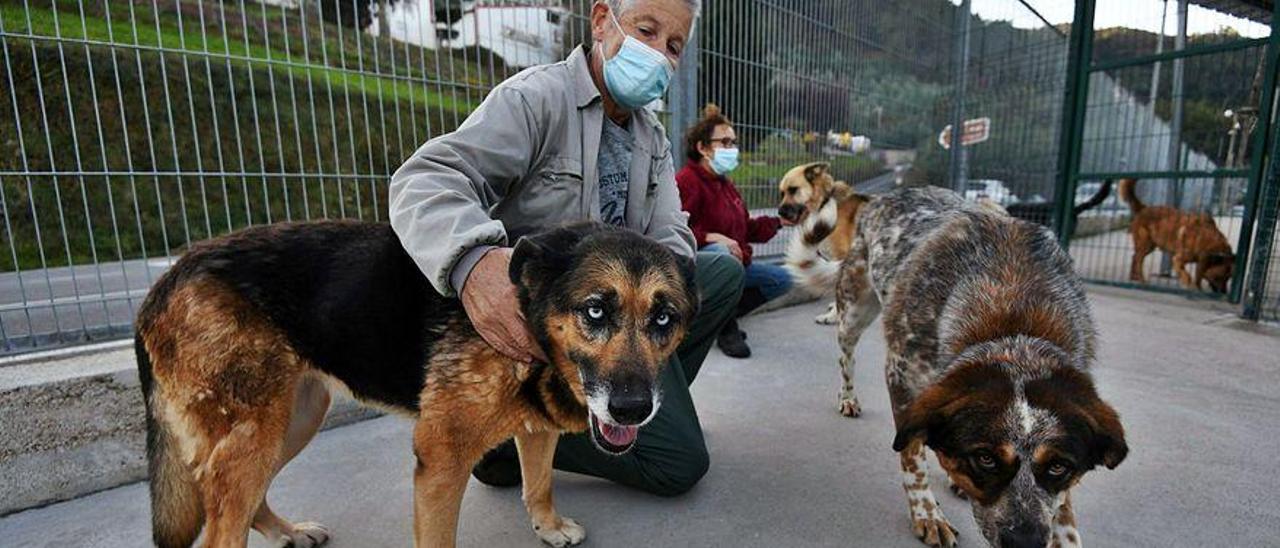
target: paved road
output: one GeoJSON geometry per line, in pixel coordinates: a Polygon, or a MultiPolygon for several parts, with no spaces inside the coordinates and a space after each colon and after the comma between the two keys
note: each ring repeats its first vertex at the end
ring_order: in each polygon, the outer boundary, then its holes
{"type": "MultiPolygon", "coordinates": [[[[909,530],[883,376],[884,347],[878,322],[862,339],[855,378],[865,414],[849,420],[836,414],[837,350],[832,329],[813,325],[811,317],[825,308],[816,303],[748,318],[742,322],[756,355],[750,360],[729,360],[714,350],[692,389],[713,461],[709,473],[691,493],[671,499],[648,496],[598,480],[566,473],[556,473],[556,500],[563,513],[579,520],[588,529],[587,547],[920,547],[909,530]]],[[[1280,339],[1223,325],[1223,313],[1171,296],[1093,288],[1089,294],[1099,322],[1101,341],[1096,375],[1100,391],[1121,413],[1132,453],[1118,469],[1091,472],[1073,494],[1084,540],[1091,547],[1274,546],[1280,515],[1280,480],[1273,469],[1280,450],[1280,372],[1275,361],[1280,339]]],[[[334,531],[333,548],[410,546],[412,474],[411,424],[401,418],[383,418],[325,432],[282,473],[268,497],[284,516],[323,522],[334,531]]],[[[148,545],[148,505],[145,485],[133,484],[75,500],[0,518],[0,543],[9,548],[84,546],[127,548],[148,545]]],[[[537,547],[517,490],[488,488],[473,482],[463,501],[460,547],[537,547]]],[[[960,532],[963,547],[981,546],[967,504],[938,487],[939,501],[960,532]]],[[[943,479],[934,463],[931,479],[939,487],[943,479]]],[[[251,547],[265,547],[260,537],[251,533],[251,547]]]]}
{"type": "Polygon", "coordinates": [[[20,345],[34,332],[37,336],[60,332],[64,333],[99,330],[109,325],[120,326],[128,325],[132,319],[133,311],[145,295],[152,281],[166,270],[171,262],[169,258],[155,258],[147,260],[136,260],[70,267],[62,267],[18,273],[0,273],[0,324],[7,338],[20,345]]]}

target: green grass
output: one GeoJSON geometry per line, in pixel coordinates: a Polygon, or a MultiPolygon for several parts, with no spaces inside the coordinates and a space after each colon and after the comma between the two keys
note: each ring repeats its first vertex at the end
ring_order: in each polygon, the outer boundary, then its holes
{"type": "MultiPolygon", "coordinates": [[[[21,269],[55,266],[170,254],[195,241],[270,220],[328,217],[385,217],[385,179],[423,140],[449,131],[470,112],[492,84],[488,68],[476,55],[433,51],[382,39],[375,53],[372,40],[323,22],[308,14],[306,56],[301,45],[301,13],[268,7],[269,20],[264,24],[257,4],[248,4],[249,26],[242,24],[236,4],[205,4],[227,9],[227,28],[199,29],[197,17],[185,12],[181,32],[172,3],[158,15],[147,5],[111,2],[109,23],[98,3],[85,2],[85,19],[76,3],[59,0],[56,14],[48,3],[27,12],[22,3],[0,3],[0,26],[7,34],[32,35],[36,38],[3,38],[9,55],[0,59],[0,181],[11,233],[0,233],[0,272],[14,269],[10,245],[21,269]],[[167,176],[19,176],[19,172],[219,172],[268,173],[267,177],[167,176]],[[340,69],[345,55],[347,67],[380,67],[396,76],[445,82],[429,85],[340,69]],[[57,37],[125,46],[119,47],[42,39],[57,37]],[[283,21],[288,19],[290,43],[285,45],[283,21]],[[275,173],[315,175],[276,178],[275,173]],[[321,43],[327,51],[328,65],[321,58],[321,43]],[[395,64],[386,46],[395,45],[395,64]]],[[[504,76],[507,69],[495,66],[494,78],[504,76]]],[[[197,5],[183,1],[184,11],[197,5]]]]}
{"type": "MultiPolygon", "coordinates": [[[[0,8],[0,19],[6,32],[42,36],[60,36],[65,39],[84,40],[151,48],[175,49],[197,57],[208,56],[217,63],[229,62],[237,66],[269,66],[296,78],[311,78],[314,84],[391,101],[405,101],[467,113],[474,109],[477,104],[449,93],[438,93],[421,84],[323,66],[319,44],[309,45],[306,52],[283,51],[257,44],[192,30],[196,21],[186,21],[181,31],[175,18],[161,16],[158,31],[155,15],[147,10],[135,9],[136,28],[132,23],[127,12],[114,9],[110,23],[106,19],[89,16],[83,18],[69,6],[61,5],[58,11],[32,6],[29,11],[21,5],[3,4],[0,8]]],[[[330,63],[339,59],[339,54],[348,54],[335,40],[325,40],[330,63]]],[[[422,78],[428,76],[423,73],[413,74],[415,68],[409,63],[407,76],[422,78]]],[[[358,52],[350,52],[348,63],[355,61],[358,52]]],[[[291,45],[293,49],[300,49],[301,45],[291,45]]],[[[309,36],[310,42],[319,41],[309,36]]]]}
{"type": "Polygon", "coordinates": [[[799,157],[794,158],[789,161],[768,161],[762,164],[752,164],[751,154],[744,151],[742,165],[734,171],[734,178],[738,180],[764,180],[777,181],[789,170],[797,165],[808,162],[821,160],[831,162],[833,171],[841,178],[845,179],[860,180],[872,175],[878,174],[881,170],[878,162],[862,157],[811,158],[799,157]]]}

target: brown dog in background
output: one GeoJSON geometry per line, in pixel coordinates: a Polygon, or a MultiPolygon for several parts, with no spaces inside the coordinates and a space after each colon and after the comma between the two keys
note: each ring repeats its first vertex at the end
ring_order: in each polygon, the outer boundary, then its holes
{"type": "Polygon", "coordinates": [[[1173,266],[1183,285],[1200,289],[1202,281],[1207,281],[1215,293],[1226,293],[1233,273],[1235,256],[1226,237],[1218,228],[1212,216],[1207,213],[1196,213],[1165,206],[1146,206],[1135,193],[1136,179],[1126,178],[1119,181],[1119,195],[1129,206],[1134,214],[1130,229],[1134,247],[1134,255],[1131,267],[1131,280],[1144,283],[1143,260],[1157,248],[1171,254],[1173,266]],[[1194,278],[1186,270],[1187,263],[1197,263],[1194,278]]]}

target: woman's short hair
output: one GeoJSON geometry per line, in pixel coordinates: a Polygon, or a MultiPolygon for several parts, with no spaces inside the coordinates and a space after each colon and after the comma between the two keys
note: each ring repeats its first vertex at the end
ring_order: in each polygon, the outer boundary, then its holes
{"type": "Polygon", "coordinates": [[[686,155],[689,160],[698,161],[702,160],[702,155],[697,148],[697,144],[709,145],[716,127],[723,125],[732,125],[729,119],[722,114],[720,109],[716,104],[709,103],[703,109],[702,118],[686,131],[685,138],[686,155]]]}

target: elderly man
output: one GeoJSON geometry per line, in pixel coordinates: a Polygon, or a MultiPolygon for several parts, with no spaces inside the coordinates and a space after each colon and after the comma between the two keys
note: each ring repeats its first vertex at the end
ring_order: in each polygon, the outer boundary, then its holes
{"type": "MultiPolygon", "coordinates": [[[[697,254],[675,184],[670,144],[654,115],[643,107],[664,94],[700,7],[700,0],[599,0],[591,9],[592,42],[578,47],[563,62],[530,68],[498,85],[457,130],[426,142],[393,176],[390,188],[390,219],[402,243],[436,289],[446,296],[458,296],[478,332],[496,349],[519,361],[545,360],[518,312],[516,292],[507,275],[512,245],[519,236],[565,222],[591,219],[626,227],[649,236],[684,258],[695,259],[702,306],[687,336],[661,378],[663,401],[657,414],[643,430],[632,452],[613,458],[595,449],[586,435],[565,436],[558,445],[554,467],[608,479],[663,496],[688,491],[708,469],[708,457],[689,388],[721,326],[731,317],[743,284],[742,266],[727,255],[697,254]]],[[[473,471],[478,479],[491,485],[516,485],[521,480],[515,452],[510,442],[489,453],[473,471]]]]}

